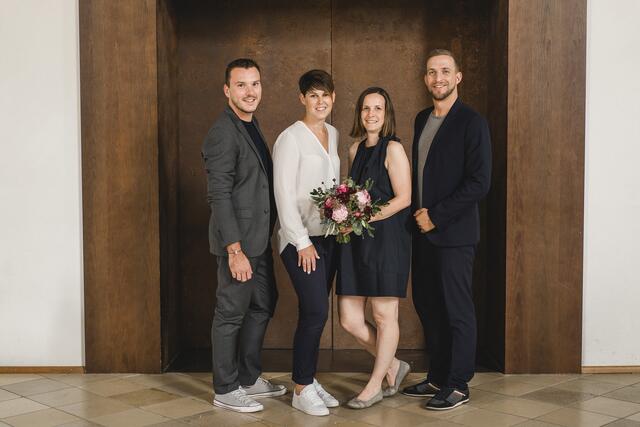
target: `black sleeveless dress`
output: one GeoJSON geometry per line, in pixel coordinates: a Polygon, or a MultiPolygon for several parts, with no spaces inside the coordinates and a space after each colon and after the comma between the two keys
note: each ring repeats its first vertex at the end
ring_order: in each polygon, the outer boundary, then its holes
{"type": "MultiPolygon", "coordinates": [[[[365,232],[362,237],[352,234],[350,243],[338,245],[340,254],[336,294],[343,295],[374,297],[406,297],[406,292],[410,266],[410,249],[411,245],[410,224],[410,208],[407,207],[388,218],[371,224],[375,229],[373,239],[365,232]]],[[[388,201],[394,197],[393,191],[388,173],[384,165],[388,146],[390,140],[398,140],[394,137],[381,138],[374,147],[366,147],[364,142],[360,142],[349,174],[357,184],[362,185],[370,177],[375,183],[370,191],[372,200],[388,201]]]]}

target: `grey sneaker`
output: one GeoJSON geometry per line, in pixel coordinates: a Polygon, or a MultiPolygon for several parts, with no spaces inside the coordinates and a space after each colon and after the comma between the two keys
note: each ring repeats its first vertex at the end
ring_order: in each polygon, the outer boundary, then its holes
{"type": "Polygon", "coordinates": [[[246,395],[252,398],[269,397],[275,397],[284,395],[287,391],[285,387],[286,386],[273,384],[269,381],[259,376],[256,381],[253,385],[249,386],[240,386],[245,391],[246,395]]]}
{"type": "Polygon", "coordinates": [[[231,410],[233,411],[246,413],[262,411],[264,409],[263,405],[257,402],[246,394],[243,389],[240,388],[231,392],[223,394],[215,394],[213,405],[219,407],[231,410]]]}

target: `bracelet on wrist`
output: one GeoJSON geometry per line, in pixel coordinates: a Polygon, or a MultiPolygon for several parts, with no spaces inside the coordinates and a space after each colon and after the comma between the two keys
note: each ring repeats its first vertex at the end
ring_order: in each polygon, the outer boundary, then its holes
{"type": "Polygon", "coordinates": [[[235,250],[228,251],[226,252],[230,255],[236,255],[240,253],[242,253],[242,249],[233,249],[235,250]]]}

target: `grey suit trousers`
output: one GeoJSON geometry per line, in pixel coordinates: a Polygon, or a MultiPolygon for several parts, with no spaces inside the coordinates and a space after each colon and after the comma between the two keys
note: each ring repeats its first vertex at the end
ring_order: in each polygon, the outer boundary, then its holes
{"type": "Polygon", "coordinates": [[[254,384],[261,372],[261,351],[264,337],[269,320],[273,315],[278,295],[274,276],[272,250],[270,245],[263,254],[257,257],[249,258],[253,273],[252,279],[243,283],[239,282],[231,277],[227,257],[217,256],[218,270],[217,274],[218,282],[215,311],[212,326],[213,385],[215,393],[222,394],[236,390],[240,385],[247,386],[254,384]]]}

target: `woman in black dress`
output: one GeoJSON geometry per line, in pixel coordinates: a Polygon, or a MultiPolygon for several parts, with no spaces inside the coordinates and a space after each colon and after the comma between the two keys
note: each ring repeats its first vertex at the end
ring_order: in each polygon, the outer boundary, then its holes
{"type": "Polygon", "coordinates": [[[395,136],[395,120],[393,107],[389,95],[381,88],[373,87],[365,90],[358,99],[351,136],[360,139],[366,136],[364,140],[355,143],[350,147],[349,156],[351,166],[349,174],[359,185],[372,178],[374,184],[370,191],[371,199],[389,203],[372,219],[375,238],[353,236],[349,244],[342,245],[337,286],[340,321],[342,327],[357,339],[360,344],[376,358],[374,368],[368,383],[358,396],[348,402],[348,406],[357,409],[368,407],[397,392],[399,385],[409,371],[409,364],[395,358],[399,337],[398,312],[399,298],[405,298],[410,264],[410,233],[409,229],[411,190],[410,165],[404,149],[395,136]],[[367,300],[371,301],[375,327],[364,320],[367,300]],[[382,391],[382,383],[386,376],[389,387],[382,391]]]}

